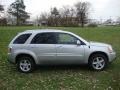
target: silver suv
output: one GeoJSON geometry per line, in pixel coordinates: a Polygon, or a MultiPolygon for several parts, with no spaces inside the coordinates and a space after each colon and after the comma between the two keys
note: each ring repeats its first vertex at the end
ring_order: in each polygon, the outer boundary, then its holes
{"type": "Polygon", "coordinates": [[[18,34],[11,42],[8,47],[9,51],[8,54],[9,58],[8,60],[13,63],[17,64],[17,67],[19,71],[26,73],[33,71],[36,65],[47,64],[47,65],[54,64],[56,65],[61,64],[88,64],[93,70],[97,70],[99,71],[104,69],[108,64],[110,62],[116,57],[116,54],[112,48],[112,46],[108,44],[93,42],[88,42],[82,38],[70,32],[60,30],[56,30],[45,29],[41,30],[28,30],[24,32],[18,34]]]}

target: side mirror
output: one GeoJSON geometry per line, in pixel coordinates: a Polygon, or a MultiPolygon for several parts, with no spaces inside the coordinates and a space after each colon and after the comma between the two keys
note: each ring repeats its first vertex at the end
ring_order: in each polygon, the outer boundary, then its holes
{"type": "Polygon", "coordinates": [[[81,43],[78,39],[77,41],[77,45],[81,45],[81,43]]]}

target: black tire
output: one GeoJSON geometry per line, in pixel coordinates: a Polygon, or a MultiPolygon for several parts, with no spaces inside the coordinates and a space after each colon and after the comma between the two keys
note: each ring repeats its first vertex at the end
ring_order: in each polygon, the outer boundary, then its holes
{"type": "Polygon", "coordinates": [[[90,67],[92,70],[95,70],[95,71],[101,71],[104,70],[108,66],[108,60],[107,57],[104,54],[94,54],[89,58],[89,62],[88,63],[90,67]],[[99,61],[99,63],[97,63],[99,61]],[[102,63],[100,64],[100,63],[102,63]],[[100,60],[100,61],[99,60],[100,60]],[[96,62],[95,61],[96,61],[96,62]]]}
{"type": "Polygon", "coordinates": [[[28,56],[22,56],[18,58],[18,61],[17,61],[17,69],[18,69],[18,71],[23,72],[23,73],[29,73],[32,72],[35,69],[35,64],[32,58],[28,56]],[[25,68],[27,69],[25,70],[25,68]],[[26,62],[26,63],[25,63],[26,62]],[[23,64],[23,65],[22,64],[23,64]],[[26,64],[26,65],[25,65],[26,64]]]}

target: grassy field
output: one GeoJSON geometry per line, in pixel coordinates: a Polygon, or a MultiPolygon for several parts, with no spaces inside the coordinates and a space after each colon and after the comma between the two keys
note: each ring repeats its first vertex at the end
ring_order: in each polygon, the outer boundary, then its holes
{"type": "Polygon", "coordinates": [[[44,66],[40,67],[32,73],[28,74],[25,74],[18,72],[15,66],[7,62],[7,47],[9,43],[15,35],[19,32],[29,29],[38,29],[38,27],[0,27],[0,90],[120,90],[120,27],[108,27],[88,28],[74,28],[66,27],[68,28],[61,27],[57,27],[57,29],[62,29],[64,30],[73,32],[79,35],[89,41],[96,41],[103,42],[111,44],[117,53],[117,59],[111,64],[109,66],[106,70],[100,72],[90,71],[87,67],[83,66],[44,66]]]}

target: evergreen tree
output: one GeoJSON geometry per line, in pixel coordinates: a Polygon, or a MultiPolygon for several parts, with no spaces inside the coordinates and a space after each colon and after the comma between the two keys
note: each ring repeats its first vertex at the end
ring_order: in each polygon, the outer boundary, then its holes
{"type": "Polygon", "coordinates": [[[51,8],[51,16],[53,20],[52,19],[52,24],[55,26],[59,25],[58,24],[58,20],[59,12],[57,8],[55,6],[52,10],[51,8]]]}
{"type": "Polygon", "coordinates": [[[0,5],[0,11],[4,11],[3,5],[0,5]]]}
{"type": "Polygon", "coordinates": [[[4,9],[3,5],[0,4],[0,19],[1,17],[1,12],[5,10],[4,9]]]}
{"type": "Polygon", "coordinates": [[[13,16],[16,17],[16,25],[21,25],[25,23],[26,19],[28,19],[30,16],[29,15],[25,10],[26,7],[25,6],[23,0],[17,0],[11,4],[8,10],[8,13],[13,16]]]}

